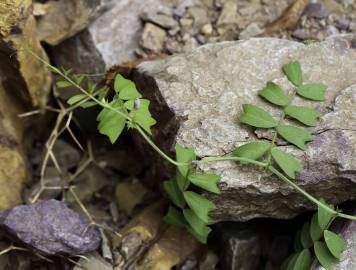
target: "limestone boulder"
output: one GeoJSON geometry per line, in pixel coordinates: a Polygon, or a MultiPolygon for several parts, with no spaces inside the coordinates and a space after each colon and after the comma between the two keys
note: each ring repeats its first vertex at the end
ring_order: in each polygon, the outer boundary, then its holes
{"type": "MultiPolygon", "coordinates": [[[[166,151],[173,153],[175,143],[194,148],[199,157],[227,155],[240,145],[258,138],[271,139],[268,133],[239,124],[238,119],[242,112],[241,104],[248,103],[260,105],[277,117],[279,112],[257,96],[257,92],[264,87],[267,81],[272,80],[288,91],[294,89],[281,71],[282,65],[297,59],[302,64],[304,82],[318,82],[328,85],[325,102],[313,102],[295,98],[295,104],[314,107],[321,112],[322,116],[318,126],[310,129],[314,136],[313,142],[308,143],[306,153],[286,144],[279,146],[296,155],[304,165],[305,170],[297,176],[296,182],[303,188],[317,197],[323,197],[333,203],[338,203],[356,198],[355,156],[356,150],[356,117],[354,107],[356,96],[356,51],[349,46],[354,36],[338,36],[323,42],[309,45],[281,39],[269,38],[258,38],[236,42],[226,42],[202,46],[190,53],[173,56],[164,60],[142,63],[134,73],[134,81],[145,96],[152,101],[151,109],[158,122],[154,131],[154,140],[166,151]]],[[[220,186],[223,194],[217,196],[206,194],[218,206],[212,216],[216,221],[231,220],[242,221],[260,217],[290,218],[307,209],[312,209],[313,205],[277,178],[253,166],[240,165],[234,162],[222,161],[202,166],[198,170],[219,174],[222,179],[220,186]]],[[[151,153],[154,158],[153,174],[164,180],[173,175],[173,168],[151,153]]]]}

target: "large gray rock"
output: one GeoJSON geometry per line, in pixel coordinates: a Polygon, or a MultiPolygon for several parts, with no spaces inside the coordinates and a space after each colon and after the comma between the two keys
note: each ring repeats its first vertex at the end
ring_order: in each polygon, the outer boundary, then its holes
{"type": "MultiPolygon", "coordinates": [[[[350,37],[336,37],[322,43],[307,45],[291,41],[271,38],[259,38],[236,42],[227,42],[203,46],[190,53],[171,57],[160,61],[142,63],[134,75],[134,80],[140,90],[153,102],[151,108],[158,121],[154,138],[166,151],[172,151],[175,143],[194,148],[199,157],[224,155],[234,150],[237,146],[256,139],[256,134],[266,138],[271,138],[266,132],[254,132],[248,127],[238,123],[238,117],[241,113],[241,105],[245,103],[257,104],[277,115],[277,110],[257,97],[257,91],[263,88],[267,81],[272,80],[278,83],[285,89],[291,90],[292,86],[281,71],[282,65],[296,59],[302,63],[304,82],[319,82],[328,85],[327,98],[326,102],[309,102],[296,97],[295,104],[307,105],[318,109],[323,115],[318,127],[310,130],[314,135],[314,141],[309,144],[305,153],[290,146],[280,146],[297,155],[304,165],[305,171],[297,176],[297,183],[317,197],[324,197],[334,203],[356,198],[355,160],[356,146],[356,117],[354,108],[356,88],[356,51],[347,48],[350,37]]],[[[228,220],[246,220],[259,217],[291,218],[300,212],[314,206],[291,188],[273,176],[253,166],[241,166],[234,162],[222,161],[199,167],[200,170],[219,174],[222,178],[221,184],[222,194],[218,196],[207,194],[217,205],[217,210],[212,214],[217,221],[228,220]]],[[[163,178],[171,176],[173,171],[165,168],[161,160],[156,160],[156,172],[163,178]]]]}
{"type": "Polygon", "coordinates": [[[119,1],[114,1],[114,6],[91,24],[86,30],[62,43],[54,48],[54,57],[56,65],[71,68],[76,72],[99,73],[103,72],[114,65],[135,59],[135,51],[138,47],[143,29],[143,23],[139,17],[145,13],[154,13],[171,5],[174,0],[149,0],[142,2],[142,0],[121,0],[119,1]]]}

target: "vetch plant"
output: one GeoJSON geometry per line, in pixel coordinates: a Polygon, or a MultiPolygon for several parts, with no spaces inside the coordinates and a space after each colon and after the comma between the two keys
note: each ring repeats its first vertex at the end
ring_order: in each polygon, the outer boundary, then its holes
{"type": "Polygon", "coordinates": [[[356,220],[355,216],[344,214],[323,200],[319,200],[298,186],[293,180],[296,174],[302,171],[303,167],[299,160],[289,153],[279,149],[276,144],[278,137],[302,150],[306,150],[306,143],[313,139],[312,135],[303,128],[286,123],[287,118],[294,120],[305,126],[316,126],[320,113],[312,108],[293,105],[293,100],[296,95],[312,101],[323,101],[327,86],[318,83],[310,84],[303,83],[301,66],[297,61],[284,65],[282,69],[288,79],[295,87],[289,95],[279,86],[273,82],[267,82],[266,86],[258,93],[261,98],[281,109],[280,118],[276,119],[264,109],[252,104],[243,104],[243,113],[240,117],[240,122],[255,128],[272,129],[273,137],[271,141],[260,140],[247,143],[237,148],[229,155],[217,157],[207,157],[199,159],[192,148],[186,148],[177,144],[175,148],[176,156],[174,160],[158,147],[151,138],[151,128],[156,122],[149,111],[150,101],[142,97],[134,83],[119,74],[115,77],[113,95],[108,95],[108,88],[97,89],[96,85],[88,84],[87,89],[83,86],[85,80],[83,76],[71,75],[71,71],[56,68],[37,56],[29,49],[28,52],[46,65],[53,72],[61,76],[64,80],[57,82],[57,88],[75,86],[81,93],[71,97],[68,101],[68,105],[86,108],[99,105],[102,109],[97,118],[99,132],[107,136],[111,143],[115,143],[125,128],[136,130],[153,149],[166,160],[176,167],[176,175],[163,183],[163,187],[172,203],[164,219],[167,223],[183,227],[201,242],[205,244],[212,229],[208,226],[213,223],[208,214],[216,208],[213,202],[193,190],[203,190],[217,194],[221,193],[218,184],[221,178],[217,175],[199,172],[199,165],[219,161],[229,160],[239,162],[243,164],[254,164],[273,174],[318,206],[318,211],[313,217],[310,223],[306,223],[297,235],[295,243],[295,252],[285,263],[283,267],[289,270],[309,269],[314,257],[328,270],[333,264],[339,260],[342,252],[346,247],[345,242],[337,235],[329,230],[330,225],[335,218],[339,217],[351,220],[356,220]]]}

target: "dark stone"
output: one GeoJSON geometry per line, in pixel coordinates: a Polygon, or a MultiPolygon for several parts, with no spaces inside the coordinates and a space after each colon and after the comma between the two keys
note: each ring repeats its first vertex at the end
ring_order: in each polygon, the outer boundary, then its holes
{"type": "Polygon", "coordinates": [[[234,228],[229,226],[222,229],[221,242],[222,254],[221,259],[222,269],[229,270],[238,270],[242,269],[247,270],[256,270],[260,269],[262,251],[261,240],[259,236],[253,231],[246,228],[234,228]]]}
{"type": "Polygon", "coordinates": [[[300,40],[304,40],[308,39],[309,36],[307,32],[303,29],[296,29],[294,32],[293,30],[292,37],[296,38],[300,40]]]}
{"type": "Polygon", "coordinates": [[[304,15],[305,15],[308,17],[312,17],[320,19],[325,17],[328,16],[329,12],[326,7],[323,3],[311,3],[307,5],[304,11],[304,15]]]}
{"type": "Polygon", "coordinates": [[[97,249],[100,245],[101,239],[99,231],[93,227],[88,227],[89,224],[87,219],[70,209],[62,202],[52,199],[51,200],[43,201],[30,205],[21,205],[5,212],[0,213],[0,225],[12,236],[18,240],[35,249],[48,255],[71,255],[88,253],[97,249]]]}

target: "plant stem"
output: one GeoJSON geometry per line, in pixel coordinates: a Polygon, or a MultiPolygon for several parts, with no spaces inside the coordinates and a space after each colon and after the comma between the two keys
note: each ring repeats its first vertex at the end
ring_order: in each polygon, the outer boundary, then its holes
{"type": "Polygon", "coordinates": [[[162,151],[152,140],[145,132],[141,127],[135,124],[134,126],[135,128],[141,135],[152,148],[162,157],[172,164],[176,166],[186,166],[190,164],[191,163],[184,163],[175,161],[162,151]]]}
{"type": "Polygon", "coordinates": [[[210,157],[204,158],[201,160],[195,163],[199,164],[197,165],[205,164],[218,161],[235,161],[246,162],[257,165],[263,167],[265,167],[269,164],[246,158],[240,157],[230,156],[226,156],[224,157],[210,157]]]}
{"type": "Polygon", "coordinates": [[[268,166],[268,168],[267,169],[274,174],[283,181],[285,182],[311,201],[317,205],[321,207],[327,211],[331,213],[336,215],[337,213],[338,212],[334,210],[321,202],[305,191],[296,184],[291,180],[285,176],[275,168],[272,166],[268,166]]]}

